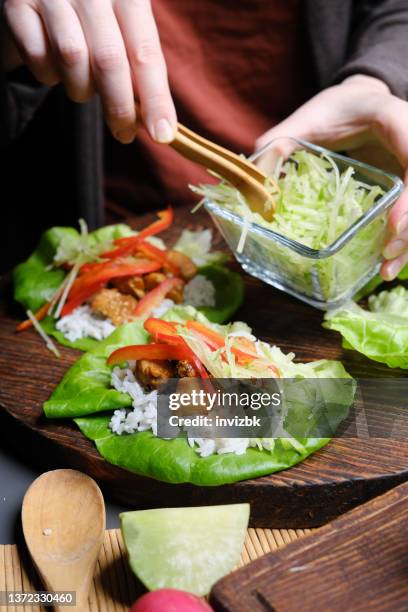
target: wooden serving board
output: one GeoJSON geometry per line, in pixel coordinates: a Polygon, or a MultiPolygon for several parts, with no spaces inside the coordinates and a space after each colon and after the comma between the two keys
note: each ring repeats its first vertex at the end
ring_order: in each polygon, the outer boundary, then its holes
{"type": "MultiPolygon", "coordinates": [[[[95,448],[70,422],[47,421],[42,415],[42,406],[67,369],[80,356],[77,351],[61,348],[62,357],[59,361],[47,349],[34,331],[15,334],[16,315],[6,311],[0,318],[0,407],[0,426],[12,447],[26,453],[27,459],[49,469],[57,467],[72,467],[88,473],[98,481],[104,490],[121,502],[136,508],[244,502],[251,502],[251,525],[258,527],[299,528],[321,525],[349,509],[403,482],[408,480],[408,441],[384,439],[337,439],[305,461],[290,470],[269,476],[220,487],[197,487],[190,485],[172,485],[135,475],[110,465],[100,457],[95,448]]],[[[301,362],[325,358],[342,360],[350,374],[361,377],[405,376],[400,372],[372,362],[355,352],[342,350],[339,334],[321,328],[322,313],[245,274],[246,294],[245,303],[235,317],[250,324],[257,336],[279,346],[286,352],[294,351],[301,362]]],[[[137,220],[134,227],[142,227],[153,218],[149,214],[137,220]]],[[[210,224],[204,212],[194,218],[196,224],[210,224]]],[[[182,210],[177,213],[178,220],[192,219],[188,212],[182,210]]],[[[169,244],[182,228],[175,226],[168,237],[169,244]]]]}
{"type": "Polygon", "coordinates": [[[279,612],[313,612],[317,609],[333,612],[373,610],[394,612],[408,609],[408,484],[406,483],[350,512],[302,539],[277,552],[269,554],[218,582],[211,594],[210,601],[217,612],[263,612],[267,610],[279,612]]]}
{"type": "MultiPolygon", "coordinates": [[[[126,612],[130,606],[145,590],[143,586],[130,571],[124,544],[119,530],[107,530],[105,534],[104,542],[98,561],[90,593],[89,604],[89,612],[126,612]]],[[[42,589],[24,545],[0,545],[0,591],[22,591],[26,593],[35,592],[42,589]]],[[[269,552],[277,550],[298,539],[308,534],[310,530],[263,530],[250,528],[247,533],[238,568],[242,567],[269,552]]],[[[6,610],[10,612],[44,612],[50,609],[32,605],[20,606],[0,606],[0,610],[6,610]]]]}

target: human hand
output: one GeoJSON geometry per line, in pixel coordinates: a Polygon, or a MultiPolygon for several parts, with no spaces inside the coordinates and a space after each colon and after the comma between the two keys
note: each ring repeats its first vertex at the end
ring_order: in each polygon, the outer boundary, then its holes
{"type": "Polygon", "coordinates": [[[22,60],[40,82],[51,86],[62,82],[69,97],[76,102],[86,102],[96,92],[100,94],[107,123],[114,137],[124,143],[132,142],[136,134],[136,113],[134,101],[136,96],[140,101],[143,120],[152,138],[159,142],[170,142],[174,137],[176,126],[176,114],[169,88],[166,66],[152,9],[150,0],[5,0],[4,5],[5,18],[22,60]]]}
{"type": "MultiPolygon", "coordinates": [[[[383,251],[385,259],[381,269],[381,275],[386,280],[393,280],[408,261],[408,103],[392,95],[385,83],[372,77],[361,75],[356,75],[319,93],[282,122],[264,134],[257,141],[256,146],[257,150],[278,136],[292,136],[312,142],[334,150],[361,150],[373,148],[377,151],[380,145],[397,158],[404,177],[405,187],[404,191],[390,212],[388,224],[388,235],[383,251]]],[[[268,164],[268,153],[260,158],[260,165],[267,170],[268,164]]]]}

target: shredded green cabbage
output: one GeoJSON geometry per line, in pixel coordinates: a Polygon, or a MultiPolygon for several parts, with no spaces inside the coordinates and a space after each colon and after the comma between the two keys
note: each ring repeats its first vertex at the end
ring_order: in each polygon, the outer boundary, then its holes
{"type": "MultiPolygon", "coordinates": [[[[282,167],[278,182],[280,193],[274,195],[276,210],[273,220],[268,222],[259,213],[253,212],[246,201],[236,189],[224,182],[214,185],[201,185],[192,189],[218,205],[239,215],[244,219],[289,238],[310,248],[321,250],[331,245],[335,240],[367,211],[384,192],[380,187],[366,184],[355,178],[353,168],[349,167],[341,174],[332,160],[302,150],[294,153],[282,167]]],[[[284,245],[266,238],[249,230],[244,245],[239,245],[241,228],[230,221],[220,220],[228,242],[238,254],[242,251],[245,258],[255,266],[268,271],[285,282],[295,290],[311,297],[316,296],[323,301],[331,301],[357,285],[373,268],[379,260],[385,231],[386,220],[384,214],[358,232],[356,236],[336,254],[328,258],[315,260],[295,252],[284,245]]]]}
{"type": "Polygon", "coordinates": [[[211,252],[212,240],[212,232],[209,228],[201,231],[197,231],[183,230],[183,231],[173,248],[185,254],[198,266],[203,266],[207,264],[219,263],[223,263],[228,260],[228,256],[224,253],[217,251],[211,252]]]}

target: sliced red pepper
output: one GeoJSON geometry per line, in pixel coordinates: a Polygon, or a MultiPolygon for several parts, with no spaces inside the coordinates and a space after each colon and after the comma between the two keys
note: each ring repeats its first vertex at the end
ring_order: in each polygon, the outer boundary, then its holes
{"type": "Polygon", "coordinates": [[[105,283],[97,283],[95,284],[89,284],[85,286],[79,290],[71,297],[67,301],[62,309],[61,313],[61,317],[66,316],[72,312],[95,293],[101,290],[105,285],[105,283]]]}
{"type": "Polygon", "coordinates": [[[174,288],[183,284],[183,282],[180,278],[174,277],[166,279],[156,287],[145,295],[138,303],[134,311],[135,316],[145,316],[150,314],[153,310],[159,306],[169,292],[174,288]]]}
{"type": "Polygon", "coordinates": [[[155,343],[144,345],[131,345],[115,350],[109,357],[107,361],[108,365],[114,365],[119,364],[125,361],[146,359],[153,360],[189,360],[189,354],[185,347],[178,345],[155,343]]]}
{"type": "Polygon", "coordinates": [[[161,267],[159,263],[146,259],[140,259],[132,261],[109,261],[97,264],[84,274],[77,278],[72,287],[70,292],[69,297],[74,297],[76,293],[88,286],[106,282],[114,278],[129,276],[140,275],[156,271],[161,267]]]}
{"type": "Polygon", "coordinates": [[[157,212],[159,219],[148,226],[141,231],[135,236],[124,237],[115,240],[114,243],[118,248],[112,250],[104,253],[100,257],[111,259],[130,254],[134,251],[140,241],[149,236],[155,235],[169,228],[173,222],[174,218],[174,214],[173,210],[170,206],[168,209],[157,212]]]}
{"type": "Polygon", "coordinates": [[[163,266],[165,265],[170,272],[175,276],[180,276],[180,268],[168,259],[167,252],[163,250],[158,248],[150,243],[143,240],[137,244],[137,251],[149,256],[153,259],[160,262],[163,266]]]}
{"type": "Polygon", "coordinates": [[[144,327],[156,341],[159,334],[166,334],[168,335],[177,334],[176,328],[177,324],[172,322],[165,321],[161,319],[151,317],[147,319],[144,323],[144,327]]]}
{"type": "Polygon", "coordinates": [[[154,318],[150,318],[145,321],[144,326],[146,330],[150,333],[155,340],[158,340],[167,344],[182,346],[189,352],[189,356],[188,360],[192,363],[199,374],[201,378],[208,378],[208,373],[199,359],[190,348],[182,337],[177,334],[177,323],[169,322],[154,318]]]}
{"type": "Polygon", "coordinates": [[[215,331],[208,328],[204,325],[198,322],[193,320],[188,320],[186,324],[187,329],[191,329],[195,331],[207,345],[207,346],[213,350],[217,350],[225,345],[225,341],[223,337],[215,331]]]}
{"type": "MultiPolygon", "coordinates": [[[[51,301],[46,303],[35,313],[34,312],[34,317],[39,321],[43,320],[48,313],[50,309],[51,305],[51,301]]],[[[16,331],[20,332],[30,328],[33,324],[30,318],[18,324],[16,328],[16,331]]]]}

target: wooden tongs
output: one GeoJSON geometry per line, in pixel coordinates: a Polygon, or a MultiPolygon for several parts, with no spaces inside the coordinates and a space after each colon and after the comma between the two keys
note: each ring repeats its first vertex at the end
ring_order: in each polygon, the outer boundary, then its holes
{"type": "MultiPolygon", "coordinates": [[[[253,211],[259,213],[268,221],[272,220],[275,210],[275,202],[271,191],[266,188],[267,184],[271,185],[275,193],[279,193],[279,188],[273,180],[265,174],[251,162],[244,158],[200,136],[183,125],[179,123],[176,135],[170,146],[184,157],[201,165],[222,177],[242,193],[253,211]]],[[[140,107],[136,103],[137,117],[141,118],[140,107]]]]}
{"type": "Polygon", "coordinates": [[[275,210],[275,202],[271,192],[265,187],[269,182],[277,194],[278,188],[275,182],[252,163],[246,159],[202,137],[179,123],[176,137],[170,144],[178,153],[214,172],[226,180],[242,193],[253,211],[259,213],[268,221],[272,220],[275,210]]]}

